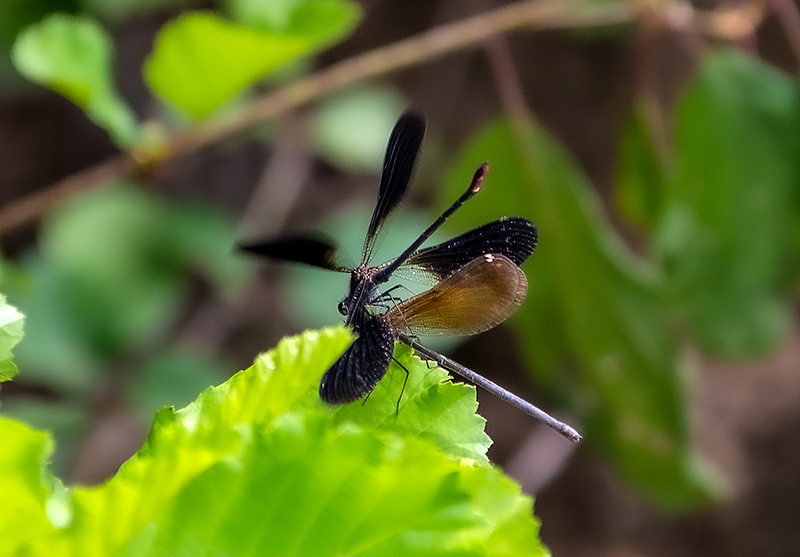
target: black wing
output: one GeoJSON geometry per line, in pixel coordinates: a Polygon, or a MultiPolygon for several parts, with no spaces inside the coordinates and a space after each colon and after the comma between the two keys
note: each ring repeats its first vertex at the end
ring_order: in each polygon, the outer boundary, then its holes
{"type": "Polygon", "coordinates": [[[529,257],[537,246],[538,234],[536,226],[527,219],[519,217],[505,217],[473,229],[446,242],[420,250],[411,255],[397,271],[399,276],[425,283],[435,283],[448,276],[479,256],[492,253],[503,255],[519,266],[529,257]]]}
{"type": "Polygon", "coordinates": [[[395,125],[389,139],[383,165],[377,202],[368,229],[362,255],[362,262],[367,263],[372,255],[379,230],[385,220],[397,206],[406,191],[425,132],[425,120],[422,115],[414,112],[406,112],[399,119],[395,125]]]}
{"type": "Polygon", "coordinates": [[[357,400],[370,393],[385,375],[391,361],[394,345],[394,339],[390,329],[383,317],[370,315],[365,310],[361,310],[360,315],[353,327],[359,336],[338,360],[323,375],[319,390],[320,397],[325,402],[331,404],[343,404],[357,400]]]}
{"type": "Polygon", "coordinates": [[[340,262],[337,255],[338,247],[333,241],[321,234],[299,236],[263,242],[243,243],[237,244],[238,250],[256,254],[275,259],[302,263],[329,270],[340,272],[352,272],[350,268],[340,262]]]}

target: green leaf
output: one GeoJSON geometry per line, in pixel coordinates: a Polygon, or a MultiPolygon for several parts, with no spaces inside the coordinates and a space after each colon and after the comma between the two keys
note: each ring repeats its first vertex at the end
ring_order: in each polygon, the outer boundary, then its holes
{"type": "Polygon", "coordinates": [[[626,217],[635,223],[649,230],[653,228],[663,209],[666,181],[665,154],[658,151],[655,142],[654,131],[650,129],[647,114],[647,106],[643,101],[636,105],[624,129],[621,146],[621,152],[617,185],[617,193],[620,206],[626,217]]]}
{"type": "Polygon", "coordinates": [[[138,140],[139,130],[135,117],[128,106],[115,90],[112,75],[112,42],[110,36],[94,20],[84,17],[54,14],[20,33],[13,47],[12,58],[17,70],[29,79],[63,95],[82,108],[93,121],[107,130],[119,147],[129,147],[138,140]]]}
{"type": "Polygon", "coordinates": [[[23,330],[24,316],[14,307],[6,303],[6,298],[0,294],[0,382],[11,380],[17,373],[17,367],[12,361],[11,349],[20,341],[23,335],[23,330]]]}
{"type": "Polygon", "coordinates": [[[195,478],[179,493],[158,526],[131,543],[142,555],[171,555],[189,549],[196,555],[232,554],[307,555],[407,555],[412,549],[423,547],[425,554],[464,552],[477,553],[491,531],[465,488],[474,473],[472,466],[441,458],[426,444],[412,440],[383,439],[368,433],[327,428],[323,420],[289,415],[270,429],[254,431],[252,441],[234,467],[227,463],[216,463],[195,478]],[[186,515],[185,508],[205,508],[205,512],[186,515]],[[253,517],[253,501],[258,501],[259,517],[253,517]],[[284,479],[276,487],[275,478],[284,479]]]}
{"type": "Polygon", "coordinates": [[[52,441],[47,434],[33,430],[18,422],[0,416],[0,498],[3,502],[0,524],[0,555],[24,555],[26,547],[35,540],[46,537],[53,532],[54,524],[63,525],[65,518],[60,503],[64,492],[60,485],[51,475],[45,463],[52,452],[52,441]]]}
{"type": "MultiPolygon", "coordinates": [[[[317,392],[320,376],[350,342],[349,333],[341,327],[287,339],[223,385],[206,390],[194,403],[182,410],[164,409],[157,414],[147,443],[104,486],[74,489],[62,497],[60,527],[37,528],[35,537],[12,532],[3,540],[26,555],[217,555],[221,554],[318,555],[546,555],[538,539],[538,523],[531,515],[531,499],[520,494],[518,487],[491,466],[451,457],[465,431],[483,438],[483,421],[474,416],[475,393],[472,387],[452,385],[407,352],[397,355],[413,376],[398,418],[393,413],[400,381],[385,389],[383,383],[365,402],[333,407],[320,402],[317,392]],[[442,405],[452,409],[447,426],[449,439],[429,435],[430,423],[440,421],[442,405]],[[362,418],[389,409],[392,416],[362,418]]],[[[47,490],[39,490],[33,503],[22,509],[20,520],[31,517],[30,525],[41,524],[47,490]]],[[[12,483],[34,464],[8,466],[3,477],[12,483]]]]}
{"type": "Polygon", "coordinates": [[[11,92],[28,92],[32,86],[14,68],[11,58],[11,48],[19,32],[26,27],[38,21],[50,13],[56,11],[72,13],[78,11],[78,0],[4,0],[0,5],[0,81],[3,85],[4,91],[11,92]]]}
{"type": "Polygon", "coordinates": [[[465,458],[488,464],[486,453],[492,441],[483,432],[485,420],[474,414],[477,408],[475,388],[462,384],[450,384],[448,374],[438,366],[430,368],[411,357],[412,349],[399,344],[395,355],[410,371],[404,390],[406,376],[403,370],[393,364],[384,379],[370,396],[371,412],[360,411],[357,403],[340,407],[334,420],[339,423],[351,422],[369,429],[391,432],[399,432],[408,437],[420,437],[434,441],[444,453],[457,458],[465,458]]]}
{"type": "Polygon", "coordinates": [[[791,300],[795,293],[800,261],[797,248],[800,237],[800,199],[797,194],[800,172],[798,94],[797,81],[738,51],[722,50],[707,57],[681,103],[676,128],[675,168],[667,189],[665,208],[658,224],[657,245],[671,286],[702,346],[718,355],[740,357],[766,354],[787,335],[794,311],[791,300]]]}
{"type": "Polygon", "coordinates": [[[340,39],[351,31],[360,17],[360,9],[356,3],[342,0],[223,0],[233,20],[240,24],[266,32],[282,35],[297,35],[316,36],[319,40],[333,42],[340,39]]]}
{"type": "Polygon", "coordinates": [[[184,15],[166,25],[158,35],[154,51],[145,64],[145,78],[152,90],[166,101],[196,117],[206,116],[230,98],[286,63],[314,53],[347,35],[354,27],[361,15],[356,4],[341,0],[337,2],[313,2],[299,6],[284,29],[276,30],[230,23],[210,12],[197,12],[184,15]],[[332,6],[336,6],[336,17],[325,18],[332,6]]]}
{"type": "Polygon", "coordinates": [[[538,380],[579,414],[584,439],[611,459],[634,484],[659,505],[672,509],[684,509],[708,500],[715,489],[691,450],[682,377],[677,351],[671,340],[662,284],[653,270],[627,252],[610,227],[597,197],[578,168],[558,144],[533,122],[510,123],[498,120],[480,131],[466,146],[449,176],[447,200],[453,199],[463,191],[476,167],[486,159],[492,164],[479,199],[463,207],[452,219],[463,230],[503,215],[514,214],[531,218],[539,227],[540,241],[537,250],[525,266],[529,277],[529,296],[512,320],[521,340],[520,346],[538,380]]]}

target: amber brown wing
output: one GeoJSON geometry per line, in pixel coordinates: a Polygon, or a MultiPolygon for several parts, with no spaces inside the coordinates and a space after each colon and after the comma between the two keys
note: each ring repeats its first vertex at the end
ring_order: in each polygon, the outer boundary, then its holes
{"type": "Polygon", "coordinates": [[[527,280],[525,274],[515,263],[505,256],[496,254],[485,254],[474,259],[447,277],[429,290],[401,302],[389,310],[386,315],[393,329],[426,335],[473,335],[490,329],[503,322],[519,307],[527,293],[527,280]]]}

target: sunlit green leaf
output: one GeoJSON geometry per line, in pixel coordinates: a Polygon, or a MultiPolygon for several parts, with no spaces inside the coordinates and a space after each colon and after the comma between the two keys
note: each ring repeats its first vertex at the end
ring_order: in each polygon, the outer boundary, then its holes
{"type": "Polygon", "coordinates": [[[6,298],[0,294],[0,382],[7,381],[13,378],[17,372],[17,367],[12,361],[12,356],[11,351],[21,339],[23,335],[23,328],[24,316],[14,307],[6,303],[6,298]]]}
{"type": "Polygon", "coordinates": [[[606,220],[598,199],[573,160],[535,123],[521,122],[514,126],[501,120],[486,127],[463,150],[448,181],[448,201],[463,191],[476,167],[486,159],[492,165],[479,198],[468,204],[452,218],[459,231],[505,214],[530,217],[539,227],[539,247],[524,267],[529,277],[529,296],[512,320],[518,333],[520,347],[540,383],[569,405],[580,418],[580,430],[586,441],[612,459],[630,480],[661,505],[674,509],[686,508],[708,499],[713,488],[691,452],[681,368],[670,332],[662,282],[652,269],[626,251],[606,220]]]}
{"type": "Polygon", "coordinates": [[[356,4],[343,0],[336,2],[315,2],[299,5],[283,30],[264,29],[257,25],[231,23],[210,12],[197,12],[184,15],[166,25],[157,37],[154,51],[145,66],[145,76],[150,88],[165,100],[196,117],[205,116],[236,94],[286,63],[314,53],[349,33],[358,21],[361,13],[356,4]],[[330,5],[338,6],[337,17],[324,18],[315,10],[318,3],[325,15],[330,5]]]}
{"type": "Polygon", "coordinates": [[[298,35],[315,36],[322,41],[336,41],[350,31],[361,14],[356,3],[343,0],[222,0],[233,20],[241,24],[267,32],[283,35],[298,35]]]}
{"type": "Polygon", "coordinates": [[[21,32],[14,45],[12,58],[18,71],[27,78],[60,93],[82,108],[93,121],[107,130],[117,144],[124,148],[130,146],[138,139],[139,131],[135,117],[129,107],[117,93],[113,84],[112,61],[113,47],[111,37],[96,21],[84,17],[55,14],[21,32]]]}
{"type": "Polygon", "coordinates": [[[60,517],[51,515],[48,521],[48,501],[61,490],[46,468],[46,461],[52,451],[52,441],[47,434],[33,430],[15,421],[0,416],[0,498],[3,502],[0,512],[0,555],[25,555],[24,549],[33,541],[49,534],[54,530],[52,520],[60,517]]]}
{"type": "Polygon", "coordinates": [[[800,182],[800,147],[797,81],[735,50],[721,51],[707,57],[681,103],[676,129],[675,170],[666,193],[666,205],[658,225],[658,245],[663,263],[678,301],[682,305],[702,346],[720,355],[741,356],[762,354],[775,347],[787,333],[794,309],[789,300],[795,291],[800,259],[797,249],[800,232],[800,198],[797,193],[800,182]]]}
{"type": "MultiPolygon", "coordinates": [[[[21,491],[18,518],[23,527],[17,532],[9,530],[2,542],[27,555],[209,555],[250,553],[276,555],[546,555],[538,539],[538,524],[531,514],[531,500],[496,469],[467,458],[453,458],[466,432],[483,437],[483,421],[474,415],[475,389],[450,383],[405,351],[397,356],[413,375],[398,417],[393,411],[400,384],[378,389],[364,402],[334,408],[321,402],[317,393],[320,376],[351,340],[341,327],[288,339],[221,386],[208,389],[184,410],[164,409],[157,414],[147,443],[107,484],[93,488],[75,488],[60,496],[57,483],[41,486],[40,466],[47,452],[39,442],[24,461],[2,464],[3,478],[21,491]],[[439,422],[438,435],[430,435],[430,422],[439,422]],[[28,472],[30,487],[18,479],[28,472]],[[448,409],[448,420],[440,420],[443,409],[448,409]]],[[[484,454],[486,446],[466,448],[468,453],[484,454]]]]}

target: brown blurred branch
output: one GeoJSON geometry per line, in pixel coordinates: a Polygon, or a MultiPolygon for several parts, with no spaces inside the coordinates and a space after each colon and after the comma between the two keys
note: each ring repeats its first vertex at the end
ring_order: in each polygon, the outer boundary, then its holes
{"type": "MultiPolygon", "coordinates": [[[[527,0],[449,24],[440,26],[419,35],[350,58],[253,101],[233,117],[229,115],[179,132],[168,138],[160,148],[126,153],[70,176],[20,200],[15,201],[0,209],[0,234],[32,221],[60,201],[76,193],[144,170],[198,150],[313,100],[344,86],[424,62],[461,49],[478,46],[487,38],[516,29],[540,30],[563,28],[585,28],[632,22],[637,18],[637,10],[642,4],[638,2],[592,3],[567,2],[563,0],[527,0]]],[[[692,26],[695,19],[691,17],[683,23],[692,26]]]]}
{"type": "Polygon", "coordinates": [[[133,159],[129,154],[122,154],[71,175],[47,187],[8,204],[0,210],[0,234],[31,222],[55,204],[75,194],[95,186],[101,185],[131,174],[138,168],[133,159]]]}
{"type": "Polygon", "coordinates": [[[233,117],[216,120],[181,131],[167,139],[163,147],[154,151],[126,153],[68,177],[24,198],[9,204],[0,210],[0,234],[30,222],[60,201],[75,193],[128,175],[200,149],[299,106],[343,86],[429,60],[457,50],[477,45],[487,37],[515,29],[526,28],[533,30],[590,27],[630,21],[634,13],[627,4],[610,5],[584,12],[569,9],[572,4],[561,0],[540,0],[517,3],[459,21],[348,59],[255,100],[233,117]]]}

